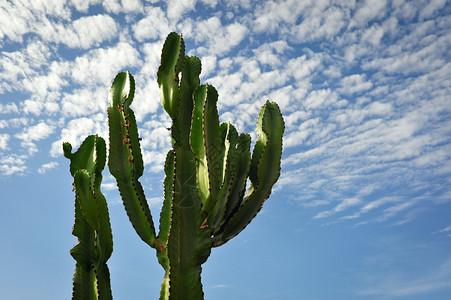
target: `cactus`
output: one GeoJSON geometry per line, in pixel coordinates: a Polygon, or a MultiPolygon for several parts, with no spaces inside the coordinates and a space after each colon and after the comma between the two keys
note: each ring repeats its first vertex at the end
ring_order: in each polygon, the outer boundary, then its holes
{"type": "Polygon", "coordinates": [[[106,160],[106,148],[105,141],[99,136],[92,135],[87,137],[75,153],[71,153],[72,147],[70,143],[63,143],[64,156],[70,160],[70,173],[74,177],[75,203],[75,223],[73,229],[73,235],[78,237],[79,243],[72,248],[70,253],[76,261],[76,266],[73,281],[73,299],[88,300],[92,299],[101,300],[112,299],[109,270],[106,263],[112,253],[113,248],[112,235],[107,205],[105,198],[100,189],[102,178],[101,172],[104,168],[106,160]]]}
{"type": "Polygon", "coordinates": [[[164,44],[157,76],[162,106],[172,119],[171,134],[173,150],[168,151],[165,164],[164,197],[158,236],[155,229],[142,186],[139,181],[144,169],[135,117],[130,105],[133,101],[135,86],[133,76],[128,72],[119,73],[114,80],[110,89],[108,113],[110,146],[108,164],[110,172],[115,178],[128,216],[139,237],[151,247],[156,249],[158,260],[165,272],[160,294],[160,300],[193,300],[203,299],[201,279],[201,265],[207,260],[213,247],[221,246],[241,232],[257,214],[270,194],[272,187],[279,177],[284,122],[277,103],[267,101],[263,106],[258,117],[257,126],[258,137],[251,157],[250,148],[251,140],[249,134],[239,134],[231,123],[219,123],[217,107],[218,93],[212,85],[200,85],[201,62],[196,56],[185,56],[185,48],[182,36],[176,33],[170,33],[164,44]],[[246,192],[247,177],[251,181],[246,192]]]}

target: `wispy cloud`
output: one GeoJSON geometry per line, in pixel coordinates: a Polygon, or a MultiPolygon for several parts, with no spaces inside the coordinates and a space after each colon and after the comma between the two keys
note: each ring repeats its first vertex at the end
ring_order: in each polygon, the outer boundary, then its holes
{"type": "Polygon", "coordinates": [[[371,287],[358,291],[358,295],[365,296],[405,297],[408,296],[420,295],[428,292],[432,292],[450,288],[451,286],[451,260],[444,261],[438,266],[425,271],[422,276],[415,277],[415,275],[406,277],[401,277],[397,274],[386,275],[388,276],[380,282],[371,284],[371,287]]]}

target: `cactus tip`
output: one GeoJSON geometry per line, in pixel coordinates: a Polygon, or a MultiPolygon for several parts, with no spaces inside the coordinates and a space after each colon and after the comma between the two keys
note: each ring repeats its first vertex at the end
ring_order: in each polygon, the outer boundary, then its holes
{"type": "Polygon", "coordinates": [[[70,159],[72,156],[72,145],[68,142],[63,142],[63,146],[62,144],[63,149],[63,153],[66,158],[70,159]]]}

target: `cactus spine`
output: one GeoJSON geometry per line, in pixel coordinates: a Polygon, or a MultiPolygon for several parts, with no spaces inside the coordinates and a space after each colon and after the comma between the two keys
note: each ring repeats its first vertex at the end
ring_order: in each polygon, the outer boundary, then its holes
{"type": "Polygon", "coordinates": [[[135,87],[132,75],[128,72],[119,73],[114,80],[110,90],[108,111],[110,144],[108,165],[111,173],[115,178],[127,213],[132,224],[141,239],[156,250],[158,259],[165,271],[160,296],[160,300],[196,300],[203,299],[201,279],[201,266],[208,258],[212,248],[224,244],[244,229],[256,215],[270,194],[272,187],[279,177],[284,122],[277,103],[267,101],[261,109],[257,123],[258,138],[251,157],[250,148],[251,140],[248,134],[238,134],[236,129],[229,123],[220,124],[216,105],[218,98],[217,92],[212,85],[200,85],[201,61],[195,56],[185,56],[185,46],[182,36],[176,33],[170,33],[163,47],[160,66],[157,75],[162,106],[172,119],[171,133],[173,149],[168,152],[165,163],[164,198],[158,236],[155,231],[150,211],[139,179],[143,173],[143,163],[135,117],[130,105],[133,100],[135,87]],[[245,192],[247,177],[250,181],[249,189],[245,192]]]}
{"type": "Polygon", "coordinates": [[[105,198],[100,189],[102,178],[101,172],[104,168],[106,160],[106,148],[105,141],[99,136],[92,135],[87,137],[75,153],[71,153],[73,147],[68,143],[63,143],[64,156],[70,159],[70,173],[74,177],[75,203],[75,222],[72,234],[78,237],[79,243],[72,248],[70,253],[76,261],[76,266],[73,281],[73,299],[102,300],[112,299],[109,270],[106,263],[112,253],[113,247],[112,235],[107,205],[105,198]]]}

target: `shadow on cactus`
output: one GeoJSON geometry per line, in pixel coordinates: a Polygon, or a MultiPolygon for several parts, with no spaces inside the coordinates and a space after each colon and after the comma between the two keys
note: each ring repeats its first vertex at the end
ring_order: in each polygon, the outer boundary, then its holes
{"type": "Polygon", "coordinates": [[[212,85],[200,85],[201,62],[197,57],[185,55],[185,46],[182,36],[176,33],[170,33],[164,44],[157,76],[162,106],[172,119],[171,134],[173,148],[167,154],[165,163],[164,200],[160,216],[159,233],[157,234],[142,186],[139,180],[144,170],[137,126],[134,113],[130,106],[133,100],[135,88],[133,76],[128,72],[119,73],[114,80],[110,89],[108,113],[110,146],[108,160],[109,171],[115,178],[128,216],[139,237],[151,247],[156,249],[158,259],[165,271],[160,294],[160,300],[203,299],[201,279],[201,265],[208,259],[212,248],[223,245],[243,230],[257,214],[268,197],[280,174],[280,164],[284,126],[283,118],[277,104],[267,101],[260,110],[257,123],[258,137],[251,156],[251,139],[249,134],[239,134],[233,125],[219,122],[217,107],[218,93],[212,85]],[[249,177],[249,187],[246,192],[246,184],[249,177]]]}

